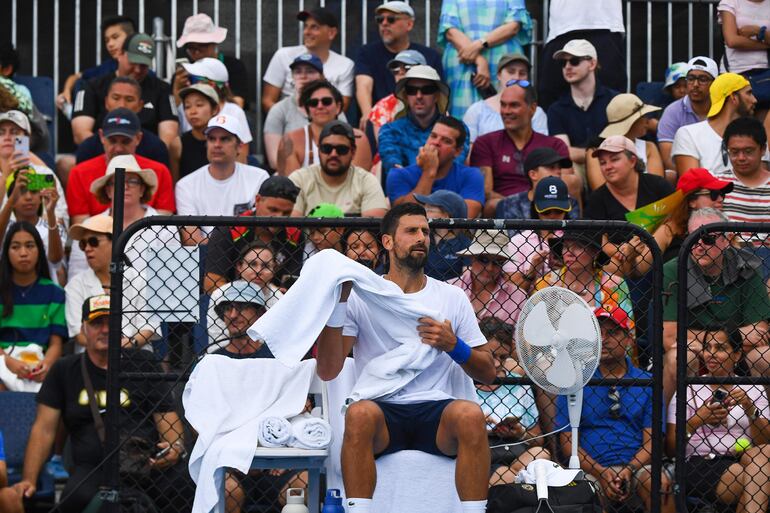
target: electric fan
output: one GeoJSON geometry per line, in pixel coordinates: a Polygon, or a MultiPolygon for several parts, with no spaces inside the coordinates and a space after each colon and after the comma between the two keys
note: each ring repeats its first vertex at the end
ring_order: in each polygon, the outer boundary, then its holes
{"type": "MultiPolygon", "coordinates": [[[[582,408],[583,388],[596,371],[601,354],[601,332],[592,308],[576,293],[561,287],[548,287],[533,294],[525,303],[518,318],[516,330],[516,344],[519,362],[527,375],[538,387],[553,395],[568,395],[568,410],[572,433],[572,451],[569,463],[569,469],[580,469],[578,454],[578,432],[582,408]]],[[[537,481],[538,499],[547,499],[547,477],[543,472],[537,481]]]]}

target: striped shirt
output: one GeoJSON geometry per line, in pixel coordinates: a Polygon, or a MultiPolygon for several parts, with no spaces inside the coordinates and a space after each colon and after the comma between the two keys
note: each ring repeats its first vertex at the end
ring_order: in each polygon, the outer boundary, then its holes
{"type": "MultiPolygon", "coordinates": [[[[725,197],[722,210],[732,222],[770,222],[770,178],[762,185],[750,187],[742,182],[731,172],[718,175],[718,178],[732,182],[734,186],[734,190],[725,197]]],[[[755,244],[760,242],[764,245],[770,245],[770,241],[767,240],[768,234],[745,234],[745,241],[752,240],[755,244]]]]}
{"type": "Polygon", "coordinates": [[[33,342],[47,349],[51,335],[58,335],[67,340],[67,331],[65,313],[65,294],[62,288],[46,278],[40,278],[33,286],[23,287],[13,285],[13,313],[8,317],[3,317],[3,305],[0,303],[0,347],[7,348],[13,345],[27,345],[33,342]]]}

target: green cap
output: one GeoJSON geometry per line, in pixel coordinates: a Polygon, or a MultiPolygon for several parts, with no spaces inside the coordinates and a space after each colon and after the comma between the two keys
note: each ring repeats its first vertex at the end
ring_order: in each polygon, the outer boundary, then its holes
{"type": "Polygon", "coordinates": [[[153,39],[149,35],[141,33],[135,33],[127,39],[124,49],[127,53],[128,59],[130,63],[151,66],[155,47],[153,39]]]}
{"type": "Polygon", "coordinates": [[[311,210],[307,217],[324,218],[344,218],[344,213],[341,208],[334,204],[330,203],[321,203],[311,210]]]}

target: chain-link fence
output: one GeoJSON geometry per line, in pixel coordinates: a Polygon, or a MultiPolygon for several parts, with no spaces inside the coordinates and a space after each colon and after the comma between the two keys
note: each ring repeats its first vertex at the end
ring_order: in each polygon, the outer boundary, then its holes
{"type": "Polygon", "coordinates": [[[770,487],[770,448],[767,444],[770,427],[767,388],[770,383],[770,353],[767,346],[767,322],[770,317],[770,303],[767,290],[770,265],[768,245],[769,223],[727,223],[722,212],[705,209],[696,212],[689,222],[690,236],[683,242],[678,259],[667,263],[664,268],[664,344],[667,364],[664,387],[677,398],[669,406],[667,444],[670,452],[675,453],[679,511],[709,507],[717,511],[734,508],[740,511],[764,511],[768,510],[770,487]],[[676,368],[676,374],[667,371],[676,368]]]}
{"type": "MultiPolygon", "coordinates": [[[[430,225],[429,251],[415,254],[428,276],[464,290],[494,357],[498,378],[493,385],[477,385],[478,399],[486,416],[492,459],[490,485],[510,483],[528,462],[541,457],[568,464],[571,442],[566,399],[540,390],[526,376],[516,354],[515,325],[525,301],[535,292],[549,286],[569,288],[595,309],[604,343],[598,370],[584,391],[580,444],[583,469],[597,484],[608,505],[658,511],[674,502],[667,494],[672,482],[663,466],[664,416],[661,336],[662,260],[651,235],[630,224],[618,222],[493,221],[433,219],[430,225]]],[[[196,434],[186,422],[179,396],[195,364],[212,352],[234,358],[271,358],[269,347],[244,335],[247,328],[282,297],[297,279],[305,260],[322,249],[335,249],[379,274],[386,273],[391,262],[380,238],[378,219],[232,218],[149,217],[135,223],[113,241],[113,283],[111,315],[104,460],[96,468],[76,469],[62,499],[85,498],[100,486],[105,486],[104,501],[110,506],[109,490],[121,490],[123,511],[129,502],[136,511],[178,512],[190,510],[195,490],[187,471],[186,455],[193,449],[196,434]],[[208,239],[204,246],[182,246],[179,231],[208,239]]],[[[245,475],[232,470],[225,481],[227,511],[279,512],[288,487],[305,487],[308,479],[304,471],[254,470],[245,475]]],[[[394,258],[408,258],[395,249],[394,258]]]]}

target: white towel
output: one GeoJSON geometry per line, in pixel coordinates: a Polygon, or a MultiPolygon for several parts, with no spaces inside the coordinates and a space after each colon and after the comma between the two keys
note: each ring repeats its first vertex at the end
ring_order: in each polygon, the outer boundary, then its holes
{"type": "Polygon", "coordinates": [[[315,360],[305,361],[292,369],[273,359],[249,359],[237,360],[219,355],[207,355],[195,368],[182,395],[186,418],[199,435],[189,460],[190,475],[197,485],[192,513],[209,513],[216,507],[223,512],[224,502],[222,494],[225,467],[236,469],[244,473],[248,472],[258,441],[259,426],[262,419],[271,416],[289,418],[298,414],[304,409],[311,381],[315,373],[315,360]]]}
{"type": "Polygon", "coordinates": [[[388,395],[400,389],[434,361],[441,351],[422,343],[417,332],[418,318],[425,317],[443,320],[437,311],[428,308],[404,293],[397,285],[384,279],[365,267],[334,250],[324,250],[308,259],[303,266],[299,279],[279,301],[248,329],[248,335],[255,340],[265,340],[274,356],[289,365],[294,365],[307,353],[324,327],[340,297],[342,283],[352,281],[355,292],[371,309],[372,316],[380,323],[390,327],[388,334],[402,345],[372,360],[362,371],[348,402],[364,399],[374,399],[388,395]]]}
{"type": "Polygon", "coordinates": [[[292,437],[292,427],[288,420],[284,418],[275,416],[271,416],[262,419],[259,426],[258,439],[259,446],[269,448],[284,447],[288,445],[292,437]]]}
{"type": "Polygon", "coordinates": [[[316,450],[328,448],[331,444],[332,438],[332,430],[330,424],[326,420],[306,414],[302,414],[290,419],[291,431],[291,439],[289,443],[290,447],[312,450],[316,450]]]}

